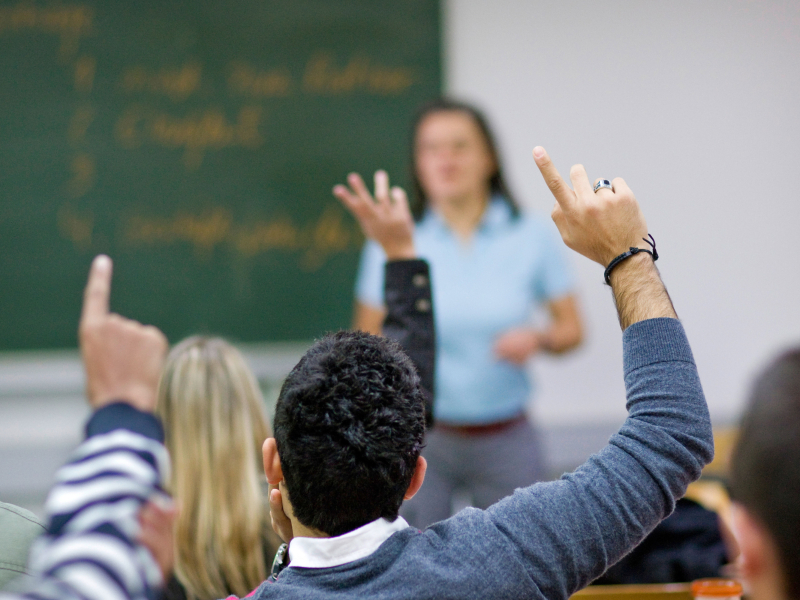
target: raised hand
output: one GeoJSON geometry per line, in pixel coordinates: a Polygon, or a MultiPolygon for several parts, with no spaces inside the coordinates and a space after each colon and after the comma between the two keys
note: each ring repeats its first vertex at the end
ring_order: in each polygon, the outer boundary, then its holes
{"type": "MultiPolygon", "coordinates": [[[[553,165],[544,148],[537,146],[533,151],[534,159],[556,200],[552,213],[552,217],[565,243],[571,248],[605,267],[616,257],[634,247],[650,249],[643,239],[648,235],[647,225],[639,205],[626,183],[619,177],[612,181],[613,190],[601,189],[595,194],[582,165],[573,166],[569,175],[575,190],[569,188],[553,165]]],[[[642,252],[629,257],[612,271],[610,278],[621,327],[625,329],[638,321],[660,317],[677,318],[673,305],[650,255],[642,252]]]]}
{"type": "Polygon", "coordinates": [[[349,186],[337,185],[333,188],[333,193],[356,218],[365,236],[378,242],[383,248],[389,260],[411,259],[416,257],[413,242],[413,219],[409,209],[406,193],[399,187],[390,188],[388,174],[384,171],[380,170],[375,173],[375,198],[371,195],[360,175],[352,172],[348,177],[349,186]]]}
{"type": "Polygon", "coordinates": [[[533,151],[534,159],[545,181],[556,200],[551,216],[567,246],[605,267],[617,256],[632,247],[651,249],[643,240],[648,234],[647,225],[637,200],[623,179],[617,178],[612,181],[613,191],[603,187],[595,193],[583,165],[574,165],[570,171],[570,179],[574,190],[567,185],[554,166],[544,148],[537,146],[533,151]]]}
{"type": "Polygon", "coordinates": [[[79,329],[79,337],[86,377],[87,397],[90,404],[95,410],[115,401],[127,402],[139,410],[150,412],[154,409],[157,387],[167,350],[167,339],[156,327],[144,325],[109,312],[109,304],[112,269],[112,263],[109,257],[101,255],[94,258],[85,291],[83,307],[79,329]]]}

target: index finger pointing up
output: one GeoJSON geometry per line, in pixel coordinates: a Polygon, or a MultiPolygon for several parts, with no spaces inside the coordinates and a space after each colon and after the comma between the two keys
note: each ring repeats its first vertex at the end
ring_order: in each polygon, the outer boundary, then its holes
{"type": "Polygon", "coordinates": [[[575,201],[575,194],[564,181],[551,161],[549,156],[543,147],[538,146],[533,149],[534,159],[548,187],[558,203],[564,211],[568,211],[573,205],[575,201]]]}
{"type": "Polygon", "coordinates": [[[112,269],[112,261],[107,255],[98,255],[94,260],[91,267],[87,284],[84,294],[84,299],[81,320],[83,322],[90,321],[107,315],[109,311],[109,303],[112,269]]]}

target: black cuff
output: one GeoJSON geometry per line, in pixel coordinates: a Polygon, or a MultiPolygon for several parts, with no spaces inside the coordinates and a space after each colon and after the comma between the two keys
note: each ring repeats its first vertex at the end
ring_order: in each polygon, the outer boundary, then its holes
{"type": "MultiPolygon", "coordinates": [[[[388,261],[385,265],[385,292],[390,295],[394,294],[396,298],[421,298],[430,299],[429,267],[427,261],[419,259],[388,261]]],[[[389,297],[385,301],[389,303],[389,297]]]]}
{"type": "Polygon", "coordinates": [[[401,345],[416,367],[425,398],[426,410],[426,423],[429,428],[433,423],[433,413],[435,370],[435,330],[429,269],[427,261],[416,259],[387,262],[385,266],[385,286],[384,293],[387,310],[387,315],[383,325],[383,332],[385,336],[396,341],[401,345]]]}
{"type": "Polygon", "coordinates": [[[95,411],[86,425],[86,438],[110,432],[119,429],[123,429],[137,433],[162,443],[164,442],[164,430],[158,418],[151,413],[142,412],[129,404],[121,401],[104,406],[95,411]]]}

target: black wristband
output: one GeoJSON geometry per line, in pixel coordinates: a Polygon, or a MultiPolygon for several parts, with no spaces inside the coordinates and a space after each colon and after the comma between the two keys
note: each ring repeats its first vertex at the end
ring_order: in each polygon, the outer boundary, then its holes
{"type": "Polygon", "coordinates": [[[649,240],[646,238],[642,238],[646,243],[652,247],[652,251],[636,247],[630,247],[628,251],[615,257],[606,268],[604,274],[605,283],[610,286],[610,275],[613,269],[620,263],[630,257],[642,252],[644,252],[651,255],[654,261],[658,260],[659,256],[656,247],[655,241],[652,235],[648,233],[649,240]]]}

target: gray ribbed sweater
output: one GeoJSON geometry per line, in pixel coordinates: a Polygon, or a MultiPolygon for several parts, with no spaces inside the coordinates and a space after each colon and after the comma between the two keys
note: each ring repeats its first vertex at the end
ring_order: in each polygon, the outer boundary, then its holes
{"type": "Polygon", "coordinates": [[[255,598],[301,598],[309,600],[354,597],[381,599],[472,598],[531,598],[564,599],[591,582],[636,545],[673,510],[675,502],[714,454],[709,416],[692,353],[679,320],[655,319],[632,324],[623,334],[624,371],[629,417],[605,448],[572,473],[563,476],[560,480],[523,488],[484,511],[470,508],[421,532],[410,527],[393,535],[368,557],[340,566],[322,569],[286,568],[275,583],[265,583],[255,593],[255,598]]]}

